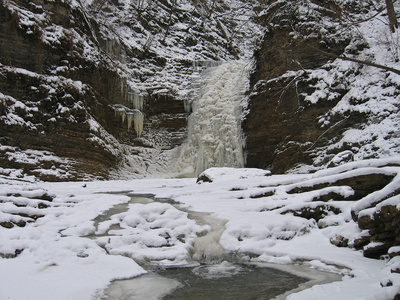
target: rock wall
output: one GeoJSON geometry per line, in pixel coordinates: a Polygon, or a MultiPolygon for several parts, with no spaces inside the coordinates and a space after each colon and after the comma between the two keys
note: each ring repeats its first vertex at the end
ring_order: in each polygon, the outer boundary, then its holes
{"type": "MultiPolygon", "coordinates": [[[[1,28],[0,33],[0,73],[0,90],[2,94],[2,115],[0,124],[2,133],[2,144],[22,150],[31,149],[49,151],[57,156],[70,158],[76,161],[74,170],[64,179],[78,179],[90,174],[100,177],[106,176],[107,169],[115,165],[120,151],[118,143],[107,134],[118,131],[113,122],[114,114],[107,99],[114,98],[117,82],[104,85],[104,77],[120,78],[106,63],[96,66],[81,55],[82,47],[73,40],[78,37],[71,34],[78,28],[88,29],[81,24],[83,17],[81,11],[63,2],[32,1],[17,1],[7,6],[5,2],[0,7],[1,28]],[[94,73],[109,73],[95,77],[94,73]]],[[[17,168],[21,166],[18,160],[10,160],[5,154],[2,158],[2,166],[9,168],[17,168]]],[[[37,165],[33,162],[23,169],[29,174],[35,169],[43,167],[43,165],[37,165]]],[[[57,180],[56,176],[42,175],[42,179],[57,180]]]]}
{"type": "MultiPolygon", "coordinates": [[[[243,125],[247,140],[247,166],[252,167],[268,168],[277,173],[285,172],[303,164],[312,166],[316,150],[329,144],[349,128],[356,128],[365,121],[365,116],[361,113],[330,115],[330,129],[321,125],[320,118],[329,113],[348,91],[339,79],[329,84],[329,92],[323,95],[321,101],[309,102],[309,96],[318,90],[319,79],[313,74],[313,70],[322,70],[328,72],[334,72],[330,57],[326,56],[322,51],[339,55],[349,48],[351,34],[345,31],[339,36],[334,36],[342,17],[342,9],[332,1],[313,1],[306,7],[302,7],[305,3],[293,1],[284,2],[270,1],[271,5],[258,19],[268,30],[255,54],[255,64],[251,79],[251,86],[249,98],[249,112],[243,125]]],[[[328,153],[329,157],[346,150],[351,149],[351,145],[345,145],[328,153]]],[[[320,163],[326,165],[328,161],[320,163]]]]}
{"type": "MultiPolygon", "coordinates": [[[[57,176],[41,175],[35,171],[43,168],[48,169],[52,165],[31,161],[27,164],[10,157],[16,157],[16,151],[24,156],[27,150],[33,149],[74,161],[69,167],[52,161],[56,169],[62,165],[65,175],[60,180],[86,178],[88,173],[99,178],[107,178],[110,172],[121,167],[134,156],[144,156],[133,159],[134,163],[128,166],[133,173],[137,172],[147,153],[156,153],[160,150],[169,150],[181,144],[186,137],[186,114],[183,100],[197,70],[193,66],[193,59],[203,61],[233,58],[238,53],[232,40],[227,46],[223,17],[215,15],[200,4],[184,3],[175,5],[164,1],[154,1],[144,7],[137,7],[136,2],[129,5],[121,1],[78,1],[17,0],[1,2],[0,9],[0,99],[1,160],[4,174],[22,168],[24,172],[48,180],[58,180],[57,176]],[[143,117],[143,131],[141,135],[121,117],[121,110],[133,115],[140,110],[143,117]],[[132,95],[140,95],[145,101],[139,110],[130,100],[132,95]],[[209,14],[209,20],[204,20],[204,13],[209,14]],[[142,147],[148,150],[133,149],[131,147],[142,147]]],[[[217,14],[232,8],[219,4],[214,7],[217,14]]],[[[237,32],[236,37],[244,35],[237,32]]]]}

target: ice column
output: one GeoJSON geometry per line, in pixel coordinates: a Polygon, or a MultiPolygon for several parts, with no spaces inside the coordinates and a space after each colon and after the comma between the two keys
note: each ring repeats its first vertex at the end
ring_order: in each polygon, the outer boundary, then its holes
{"type": "MultiPolygon", "coordinates": [[[[133,122],[134,128],[134,129],[136,132],[138,137],[140,137],[141,134],[143,129],[143,125],[144,117],[142,113],[138,110],[134,110],[133,112],[128,112],[126,113],[128,126],[128,131],[131,127],[133,122]]],[[[123,120],[124,122],[124,117],[123,120]]]]}
{"type": "Polygon", "coordinates": [[[143,112],[144,104],[144,96],[138,92],[130,90],[130,89],[126,84],[126,78],[122,77],[121,80],[121,94],[123,94],[127,101],[131,104],[129,108],[124,105],[118,104],[114,105],[115,113],[122,118],[122,124],[127,120],[128,130],[132,127],[132,123],[135,131],[138,137],[140,137],[143,130],[144,116],[143,112]]]}
{"type": "Polygon", "coordinates": [[[247,64],[242,61],[232,61],[220,65],[220,66],[208,69],[205,73],[204,83],[200,91],[200,95],[192,102],[192,113],[189,117],[188,124],[188,141],[183,147],[178,160],[178,171],[181,172],[191,173],[197,176],[206,169],[212,167],[244,167],[244,161],[243,149],[245,145],[241,127],[242,107],[242,101],[244,98],[244,92],[248,83],[248,71],[247,64]]]}

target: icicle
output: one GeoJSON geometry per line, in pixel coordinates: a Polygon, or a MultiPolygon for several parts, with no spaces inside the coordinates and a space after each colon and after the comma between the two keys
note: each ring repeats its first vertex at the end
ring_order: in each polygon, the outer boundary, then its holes
{"type": "Polygon", "coordinates": [[[134,113],[134,128],[136,132],[138,137],[140,137],[143,129],[143,126],[144,116],[140,111],[136,110],[134,113]]]}
{"type": "Polygon", "coordinates": [[[128,97],[127,95],[128,99],[128,102],[132,103],[133,101],[133,93],[132,92],[128,92],[128,97]]]}
{"type": "Polygon", "coordinates": [[[121,48],[120,55],[120,59],[121,63],[125,64],[127,60],[126,59],[126,53],[125,48],[121,48]]]}
{"type": "Polygon", "coordinates": [[[121,108],[117,109],[115,112],[115,115],[121,117],[122,121],[122,124],[125,120],[125,114],[126,114],[124,109],[119,109],[121,108]]]}
{"type": "Polygon", "coordinates": [[[144,96],[139,94],[136,92],[129,92],[128,95],[128,101],[132,104],[132,108],[135,109],[139,109],[137,110],[143,111],[144,101],[144,96]]]}
{"type": "Polygon", "coordinates": [[[125,75],[122,75],[120,78],[120,90],[121,94],[125,99],[125,93],[126,81],[127,79],[125,75]]]}
{"type": "Polygon", "coordinates": [[[139,104],[140,104],[138,108],[136,109],[140,109],[138,110],[143,111],[144,103],[144,97],[143,95],[139,95],[139,104]]]}
{"type": "Polygon", "coordinates": [[[134,123],[134,113],[130,112],[127,112],[126,115],[128,126],[128,131],[131,127],[133,121],[134,123]]]}
{"type": "Polygon", "coordinates": [[[138,110],[134,110],[133,112],[126,112],[126,117],[128,126],[128,130],[132,127],[132,123],[133,123],[133,127],[138,137],[140,137],[143,130],[144,117],[143,113],[138,110]]]}

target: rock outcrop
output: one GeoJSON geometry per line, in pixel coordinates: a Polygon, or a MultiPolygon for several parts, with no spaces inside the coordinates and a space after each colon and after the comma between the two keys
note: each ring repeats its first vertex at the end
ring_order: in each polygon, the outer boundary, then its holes
{"type": "Polygon", "coordinates": [[[358,222],[360,229],[366,230],[369,233],[356,241],[355,245],[357,249],[362,249],[365,256],[372,258],[380,258],[381,256],[391,254],[391,256],[399,255],[400,253],[389,252],[389,249],[395,246],[400,246],[400,209],[395,205],[385,205],[371,215],[365,215],[359,218],[358,222]]]}
{"type": "Polygon", "coordinates": [[[241,25],[237,22],[228,25],[229,18],[219,13],[226,11],[228,15],[233,8],[219,4],[214,7],[214,11],[200,3],[174,4],[164,1],[153,1],[145,5],[134,3],[127,5],[121,1],[79,1],[16,0],[1,2],[0,9],[0,102],[1,158],[2,174],[18,173],[20,169],[25,174],[48,180],[69,180],[93,177],[108,178],[111,173],[125,166],[133,173],[146,172],[149,160],[163,150],[169,150],[181,144],[186,137],[186,114],[184,103],[190,86],[203,67],[198,64],[193,68],[195,60],[203,61],[232,59],[240,51],[234,48],[245,33],[236,31],[236,42],[232,40],[227,44],[227,32],[241,25]],[[48,162],[26,153],[31,150],[39,151],[41,156],[49,156],[48,162]],[[16,156],[30,156],[30,159],[20,160],[16,156]]]}
{"type": "Polygon", "coordinates": [[[317,193],[310,203],[296,210],[285,210],[281,213],[290,213],[296,216],[308,219],[314,219],[320,228],[326,227],[325,217],[329,215],[336,215],[342,212],[339,205],[334,205],[335,201],[354,201],[351,213],[353,219],[361,230],[360,237],[351,242],[342,236],[338,236],[330,242],[339,247],[349,246],[363,251],[364,256],[378,259],[385,256],[393,257],[400,254],[400,223],[399,192],[398,185],[400,180],[397,178],[398,166],[388,163],[373,169],[365,169],[361,174],[350,170],[343,170],[339,180],[329,177],[320,180],[315,184],[310,185],[305,182],[287,191],[289,194],[298,193],[317,193]],[[338,193],[337,187],[341,187],[344,192],[338,193]],[[335,193],[329,192],[329,188],[335,188],[335,193]],[[352,192],[345,192],[348,187],[352,192]]]}
{"type": "MultiPolygon", "coordinates": [[[[259,49],[255,52],[256,66],[251,78],[252,88],[249,101],[249,112],[243,125],[247,138],[247,166],[269,168],[278,173],[284,172],[301,163],[312,164],[312,150],[328,141],[343,132],[343,128],[356,125],[357,121],[361,122],[363,118],[353,118],[351,122],[347,120],[328,132],[318,124],[318,117],[328,112],[340,99],[346,91],[341,89],[340,85],[332,88],[338,93],[331,101],[321,101],[315,104],[306,101],[304,96],[313,93],[315,82],[306,70],[319,68],[328,62],[329,58],[317,51],[319,49],[339,54],[343,52],[349,41],[345,36],[341,39],[333,39],[326,35],[316,34],[311,36],[311,32],[318,32],[318,22],[324,18],[328,19],[334,24],[341,19],[340,8],[329,4],[318,3],[315,8],[313,22],[304,23],[305,16],[295,9],[299,4],[292,2],[285,4],[282,1],[269,9],[267,13],[262,16],[260,21],[268,24],[268,30],[259,49]]],[[[337,119],[335,123],[341,120],[337,119]]]]}
{"type": "MultiPolygon", "coordinates": [[[[383,105],[385,96],[381,96],[380,92],[368,93],[371,86],[362,85],[357,77],[364,67],[366,73],[364,83],[374,74],[380,73],[379,69],[367,69],[361,64],[354,64],[332,58],[332,56],[356,56],[372,45],[367,45],[363,37],[351,31],[351,26],[344,29],[340,24],[349,12],[363,16],[368,12],[368,8],[354,2],[350,7],[339,6],[333,1],[288,2],[270,1],[271,5],[258,19],[268,29],[255,55],[255,66],[251,78],[251,87],[249,95],[249,112],[243,124],[247,140],[247,166],[272,169],[276,174],[305,167],[312,170],[352,160],[376,157],[385,153],[383,143],[374,143],[374,137],[367,138],[368,133],[364,132],[364,138],[350,138],[349,128],[361,134],[368,124],[376,124],[388,117],[368,105],[368,101],[378,98],[382,99],[379,105],[383,105]]],[[[396,86],[394,81],[383,83],[391,75],[388,73],[372,84],[376,86],[396,86]]],[[[395,98],[395,94],[385,91],[382,95],[389,94],[395,98]]]]}

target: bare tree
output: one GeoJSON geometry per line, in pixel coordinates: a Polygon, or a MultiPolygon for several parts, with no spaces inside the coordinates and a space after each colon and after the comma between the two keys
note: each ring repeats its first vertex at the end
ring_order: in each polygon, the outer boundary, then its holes
{"type": "Polygon", "coordinates": [[[396,14],[393,3],[395,1],[391,0],[385,0],[387,13],[388,13],[389,25],[391,32],[393,32],[393,34],[398,27],[398,23],[397,19],[396,14]]]}

